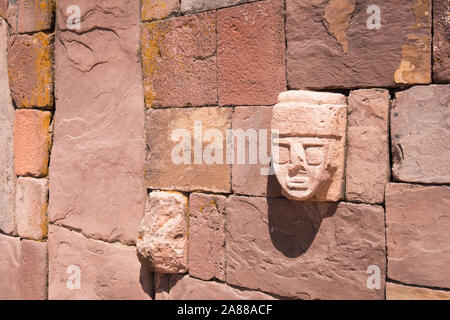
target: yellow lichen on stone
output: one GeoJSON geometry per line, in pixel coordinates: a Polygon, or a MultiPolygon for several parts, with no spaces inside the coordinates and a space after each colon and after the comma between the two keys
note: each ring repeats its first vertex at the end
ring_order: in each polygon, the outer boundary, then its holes
{"type": "Polygon", "coordinates": [[[53,84],[52,69],[51,37],[43,33],[36,33],[33,40],[36,51],[35,69],[36,81],[36,86],[33,90],[32,96],[34,100],[31,103],[30,107],[37,106],[43,107],[44,106],[52,106],[53,102],[51,93],[53,84]]]}
{"type": "Polygon", "coordinates": [[[346,34],[346,30],[348,29],[351,19],[353,13],[355,9],[355,0],[331,0],[327,5],[325,9],[324,16],[325,19],[328,24],[327,28],[329,33],[335,37],[337,42],[342,46],[345,53],[348,53],[348,38],[346,34]]]}
{"type": "Polygon", "coordinates": [[[166,7],[166,5],[165,0],[143,0],[142,3],[141,17],[142,21],[150,20],[158,18],[163,18],[164,16],[165,15],[161,15],[161,11],[163,11],[166,7]]]}

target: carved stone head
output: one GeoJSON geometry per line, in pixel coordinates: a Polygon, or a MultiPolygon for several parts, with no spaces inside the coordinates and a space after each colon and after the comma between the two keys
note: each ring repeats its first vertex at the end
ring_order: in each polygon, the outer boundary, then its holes
{"type": "Polygon", "coordinates": [[[274,142],[272,149],[273,162],[276,176],[282,188],[283,195],[291,200],[312,201],[338,201],[342,198],[343,190],[343,180],[345,149],[346,121],[347,117],[346,108],[346,97],[342,94],[314,92],[301,90],[284,92],[279,95],[279,102],[275,106],[273,110],[271,129],[278,131],[279,137],[274,142]]]}

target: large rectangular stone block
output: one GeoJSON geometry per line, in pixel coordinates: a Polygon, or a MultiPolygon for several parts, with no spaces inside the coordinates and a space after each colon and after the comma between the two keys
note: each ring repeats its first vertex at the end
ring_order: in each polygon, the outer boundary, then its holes
{"type": "Polygon", "coordinates": [[[286,24],[287,52],[287,77],[289,87],[296,89],[303,88],[344,88],[394,86],[406,84],[431,83],[431,0],[409,0],[400,2],[379,0],[286,0],[287,17],[286,24]]]}
{"type": "Polygon", "coordinates": [[[395,180],[405,182],[428,183],[450,183],[450,110],[450,85],[432,85],[430,86],[417,86],[396,94],[391,111],[391,134],[393,162],[392,171],[395,180]]]}
{"type": "Polygon", "coordinates": [[[49,207],[50,222],[78,229],[93,238],[130,243],[136,242],[138,227],[144,213],[145,197],[144,176],[145,148],[144,133],[145,111],[139,54],[140,1],[130,0],[94,1],[88,0],[62,0],[57,2],[57,32],[55,69],[57,102],[55,116],[54,143],[50,168],[50,179],[52,183],[49,207]],[[67,26],[67,8],[71,5],[79,5],[83,19],[78,31],[69,30],[67,26]]]}
{"type": "Polygon", "coordinates": [[[148,299],[152,296],[153,288],[152,275],[142,267],[137,258],[135,248],[116,243],[112,244],[97,240],[89,239],[79,233],[56,226],[51,225],[49,229],[48,247],[49,253],[49,299],[68,300],[89,299],[115,300],[130,299],[148,299]]]}
{"type": "Polygon", "coordinates": [[[277,0],[269,0],[218,10],[217,17],[217,48],[218,84],[219,105],[272,105],[276,103],[278,94],[286,89],[285,60],[284,15],[284,8],[283,1],[277,0]]]}
{"type": "Polygon", "coordinates": [[[19,269],[19,278],[20,298],[27,300],[46,300],[48,291],[47,284],[48,267],[47,250],[47,243],[23,239],[21,242],[20,262],[19,269]]]}
{"type": "Polygon", "coordinates": [[[408,286],[387,282],[386,285],[386,299],[389,300],[450,300],[450,292],[441,290],[434,290],[426,288],[408,286]]]}
{"type": "Polygon", "coordinates": [[[20,238],[12,237],[0,234],[0,272],[1,276],[0,287],[0,300],[15,300],[20,299],[19,274],[20,256],[20,238]]]}
{"type": "Polygon", "coordinates": [[[433,0],[433,81],[439,83],[450,83],[450,31],[449,33],[450,25],[450,2],[447,0],[433,0]]]}
{"type": "Polygon", "coordinates": [[[426,186],[392,183],[387,186],[386,193],[386,206],[388,273],[389,278],[403,283],[440,288],[450,288],[450,240],[450,186],[426,186]]]}
{"type": "Polygon", "coordinates": [[[385,259],[384,211],[382,207],[364,204],[336,203],[310,203],[289,201],[285,199],[271,199],[251,197],[230,196],[227,202],[227,234],[226,243],[227,263],[226,274],[228,283],[239,286],[276,294],[280,296],[307,299],[384,299],[385,259]],[[372,281],[374,277],[378,277],[378,283],[372,281]]]}
{"type": "Polygon", "coordinates": [[[388,91],[383,89],[361,89],[363,90],[352,91],[349,98],[347,140],[346,181],[346,199],[352,201],[370,203],[382,203],[384,200],[385,185],[389,182],[390,171],[389,148],[389,107],[390,103],[388,91]]]}
{"type": "Polygon", "coordinates": [[[226,163],[226,131],[231,128],[232,108],[206,107],[204,108],[184,108],[151,109],[147,110],[146,127],[147,148],[148,152],[145,171],[146,187],[153,189],[188,191],[195,191],[200,190],[216,192],[230,192],[231,176],[231,165],[226,163]]]}
{"type": "Polygon", "coordinates": [[[27,33],[47,30],[51,28],[53,23],[55,6],[55,0],[17,0],[18,4],[18,16],[17,33],[27,33]]]}
{"type": "Polygon", "coordinates": [[[146,107],[170,106],[172,107],[217,105],[216,41],[216,12],[208,12],[144,24],[141,31],[141,38],[143,71],[146,107]]]}

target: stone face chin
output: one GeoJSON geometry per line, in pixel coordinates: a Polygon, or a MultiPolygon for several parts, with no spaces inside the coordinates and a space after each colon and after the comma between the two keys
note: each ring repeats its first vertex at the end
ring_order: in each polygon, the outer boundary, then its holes
{"type": "Polygon", "coordinates": [[[279,136],[275,141],[273,156],[275,172],[282,189],[282,194],[288,199],[302,201],[338,201],[342,199],[345,150],[346,124],[347,119],[346,110],[346,99],[343,95],[331,93],[320,93],[300,90],[284,92],[279,95],[279,102],[273,109],[271,128],[273,133],[277,129],[279,136]]]}

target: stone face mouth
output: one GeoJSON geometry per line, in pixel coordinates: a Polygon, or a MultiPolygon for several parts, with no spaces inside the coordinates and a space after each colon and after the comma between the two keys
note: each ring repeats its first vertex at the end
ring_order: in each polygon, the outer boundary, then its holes
{"type": "Polygon", "coordinates": [[[286,182],[288,188],[291,189],[295,189],[304,190],[308,189],[309,185],[308,187],[309,178],[305,175],[296,175],[298,176],[290,177],[288,178],[286,182]]]}

